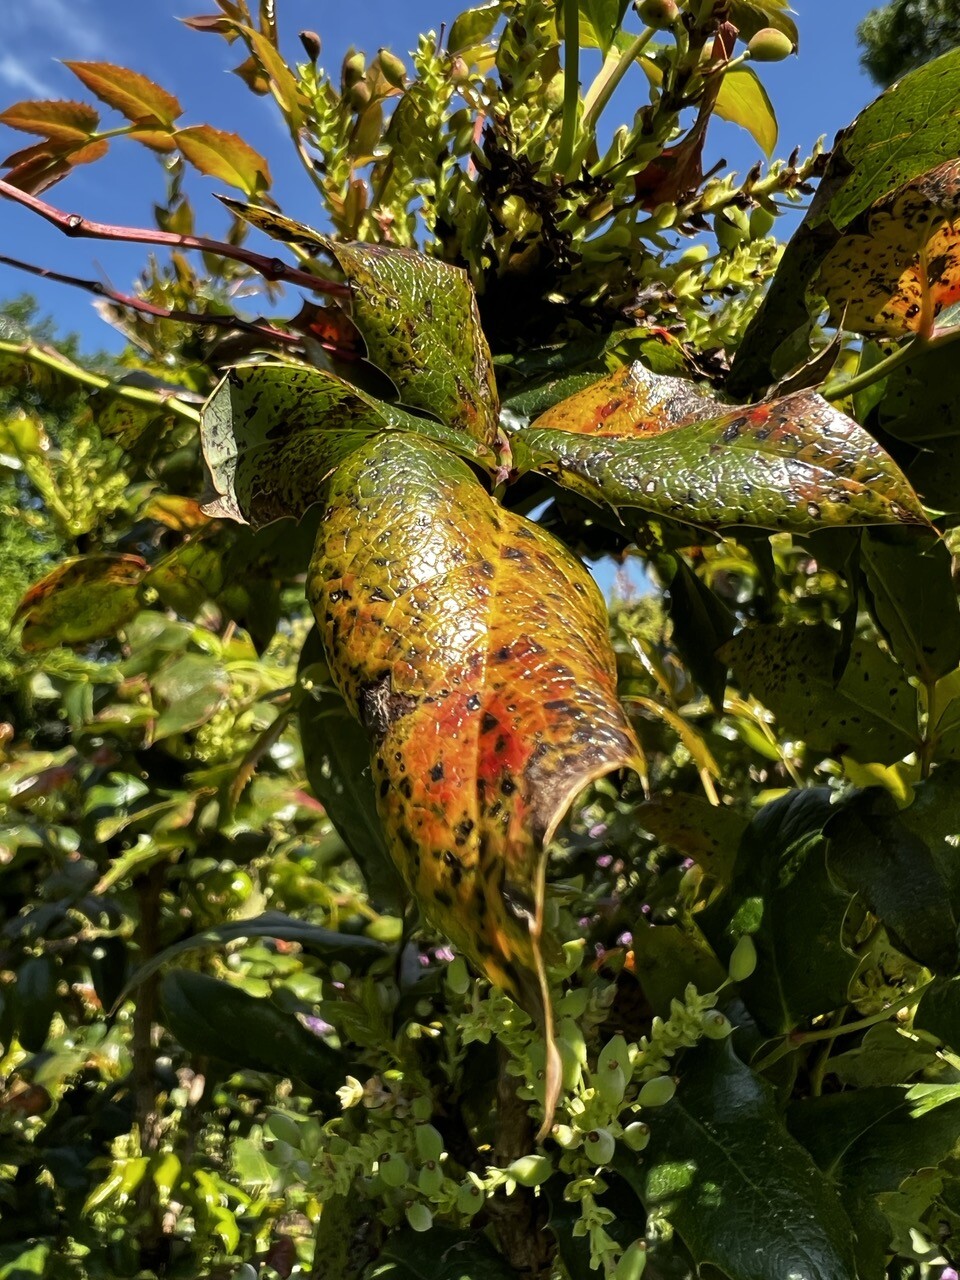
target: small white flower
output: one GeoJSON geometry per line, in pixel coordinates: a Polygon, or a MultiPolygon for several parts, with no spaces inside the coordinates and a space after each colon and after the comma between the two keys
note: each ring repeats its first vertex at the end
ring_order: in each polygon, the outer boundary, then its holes
{"type": "Polygon", "coordinates": [[[353,1076],[347,1076],[345,1085],[338,1089],[337,1093],[342,1109],[345,1110],[357,1105],[363,1099],[364,1089],[360,1082],[353,1076]]]}

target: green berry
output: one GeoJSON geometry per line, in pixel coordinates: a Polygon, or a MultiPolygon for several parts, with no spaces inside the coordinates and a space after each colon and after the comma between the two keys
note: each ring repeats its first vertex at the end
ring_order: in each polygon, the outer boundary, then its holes
{"type": "Polygon", "coordinates": [[[341,83],[344,92],[352,87],[362,80],[365,72],[365,59],[363,53],[351,48],[347,53],[342,64],[341,83]]]}
{"type": "Polygon", "coordinates": [[[404,1156],[384,1152],[379,1158],[379,1170],[380,1178],[386,1186],[395,1188],[405,1185],[409,1177],[409,1166],[404,1156]]]}
{"type": "Polygon", "coordinates": [[[673,1097],[676,1091],[676,1084],[672,1077],[660,1076],[646,1082],[642,1087],[638,1096],[638,1103],[643,1107],[658,1107],[667,1104],[673,1097]]]}
{"type": "Polygon", "coordinates": [[[612,1135],[606,1129],[597,1129],[588,1133],[584,1142],[584,1151],[591,1161],[599,1165],[605,1165],[612,1159],[615,1151],[615,1141],[612,1135]]]}
{"type": "Polygon", "coordinates": [[[650,1129],[648,1125],[642,1122],[633,1122],[624,1129],[623,1139],[627,1146],[634,1152],[642,1151],[648,1145],[650,1138],[650,1129]]]}
{"type": "Polygon", "coordinates": [[[636,9],[640,18],[646,25],[655,29],[664,29],[670,27],[678,20],[680,13],[676,0],[637,0],[636,9]]]}
{"type": "Polygon", "coordinates": [[[755,61],[764,62],[776,62],[784,60],[792,54],[795,50],[793,42],[786,34],[772,27],[766,27],[757,31],[748,43],[747,48],[751,58],[755,61]]]}
{"type": "Polygon", "coordinates": [[[406,78],[406,67],[402,60],[388,49],[380,48],[378,57],[381,70],[386,81],[394,88],[403,88],[406,78]]]}
{"type": "Polygon", "coordinates": [[[611,1039],[600,1053],[594,1080],[599,1095],[608,1106],[615,1106],[621,1102],[625,1093],[627,1077],[626,1071],[629,1066],[629,1058],[627,1044],[623,1036],[616,1036],[611,1039]]]}
{"type": "Polygon", "coordinates": [[[646,1244],[643,1240],[632,1243],[620,1258],[614,1273],[614,1280],[639,1280],[643,1276],[646,1264],[647,1254],[646,1244]]]}
{"type": "Polygon", "coordinates": [[[706,1013],[703,1018],[702,1027],[704,1035],[709,1039],[718,1040],[724,1039],[731,1034],[733,1027],[728,1018],[723,1013],[713,1010],[706,1013]]]}
{"type": "Polygon", "coordinates": [[[549,1178],[554,1168],[550,1157],[543,1155],[528,1155],[513,1161],[507,1168],[506,1172],[518,1184],[525,1187],[536,1187],[549,1178]]]}
{"type": "Polygon", "coordinates": [[[776,215],[764,206],[759,205],[751,211],[749,218],[749,227],[751,239],[755,240],[765,237],[772,229],[776,220],[776,215]]]}
{"type": "Polygon", "coordinates": [[[412,1202],[406,1208],[406,1217],[411,1229],[417,1232],[426,1232],[431,1229],[433,1221],[433,1214],[427,1206],[418,1202],[412,1202]]]}
{"type": "Polygon", "coordinates": [[[425,1163],[431,1161],[438,1162],[444,1149],[442,1136],[434,1126],[427,1124],[417,1126],[415,1133],[415,1143],[418,1156],[425,1163]]]}
{"type": "Polygon", "coordinates": [[[728,966],[728,971],[732,980],[736,982],[743,982],[752,975],[756,967],[757,959],[755,946],[750,935],[744,934],[738,941],[731,955],[728,966]]]}

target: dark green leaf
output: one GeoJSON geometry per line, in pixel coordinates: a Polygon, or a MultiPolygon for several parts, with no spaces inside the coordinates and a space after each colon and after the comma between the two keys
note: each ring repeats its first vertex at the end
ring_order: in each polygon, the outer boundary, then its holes
{"type": "Polygon", "coordinates": [[[16,972],[14,993],[19,1016],[18,1038],[24,1049],[32,1053],[39,1053],[43,1049],[57,1003],[57,986],[58,976],[56,962],[51,955],[29,956],[16,972]]]}
{"type": "Polygon", "coordinates": [[[745,1003],[758,1022],[772,1034],[789,1033],[808,1018],[838,1008],[847,1002],[849,984],[858,968],[858,959],[841,944],[841,933],[850,895],[835,888],[828,873],[823,828],[831,812],[831,792],[826,788],[793,791],[765,805],[754,818],[741,841],[729,891],[697,918],[721,956],[728,956],[736,939],[750,933],[758,953],[755,973],[739,985],[745,1003]]]}
{"type": "Polygon", "coordinates": [[[190,970],[173,970],[160,982],[160,1000],[167,1029],[190,1052],[216,1058],[234,1068],[262,1071],[301,1081],[321,1093],[325,1106],[333,1107],[335,1090],[344,1080],[348,1066],[338,1052],[304,1027],[294,1015],[281,1010],[268,999],[253,997],[234,985],[190,970]]]}
{"type": "Polygon", "coordinates": [[[834,677],[837,656],[842,641],[840,633],[824,626],[780,626],[769,624],[741,631],[720,650],[720,659],[728,662],[740,687],[758,697],[776,716],[783,729],[800,737],[813,749],[835,755],[848,754],[865,762],[895,763],[919,746],[915,694],[898,665],[873,643],[856,639],[839,682],[834,677]]]}
{"type": "Polygon", "coordinates": [[[960,1051],[960,978],[938,978],[924,994],[917,1007],[913,1020],[913,1027],[930,1033],[956,1053],[960,1051]]]}
{"type": "Polygon", "coordinates": [[[188,731],[201,725],[211,716],[228,692],[229,680],[226,670],[220,662],[208,655],[187,653],[162,666],[151,682],[154,704],[161,711],[153,727],[153,738],[158,740],[188,731]]]}
{"type": "Polygon", "coordinates": [[[717,651],[733,634],[735,621],[728,608],[688,565],[682,556],[662,556],[656,565],[662,574],[667,592],[667,608],[673,629],[672,640],[694,678],[710,699],[715,709],[722,711],[727,672],[726,664],[716,657],[717,651]]]}
{"type": "Polygon", "coordinates": [[[747,822],[736,810],[722,806],[714,806],[701,797],[684,793],[670,793],[660,791],[636,811],[637,824],[665,844],[697,862],[710,876],[721,883],[728,881],[747,822]]]}
{"type": "Polygon", "coordinates": [[[642,918],[634,925],[632,947],[634,958],[634,972],[654,1013],[665,1018],[669,1016],[673,1000],[682,999],[688,984],[693,982],[699,991],[717,990],[725,982],[727,975],[694,921],[689,917],[672,924],[652,925],[642,918]]]}
{"type": "Polygon", "coordinates": [[[882,1022],[868,1028],[859,1045],[842,1053],[832,1055],[829,1062],[829,1070],[843,1085],[861,1088],[903,1084],[923,1071],[936,1066],[938,1056],[934,1046],[913,1036],[909,1032],[890,1022],[882,1022]]]}
{"type": "Polygon", "coordinates": [[[850,1223],[829,1180],[819,1172],[806,1151],[790,1137],[777,1112],[771,1091],[725,1045],[702,1046],[684,1060],[678,1092],[670,1103],[649,1113],[652,1140],[640,1159],[618,1152],[614,1168],[636,1188],[648,1212],[663,1213],[671,1222],[700,1267],[707,1264],[738,1280],[856,1280],[850,1223]]]}
{"type": "Polygon", "coordinates": [[[456,1231],[436,1224],[426,1235],[403,1229],[391,1233],[377,1261],[366,1273],[366,1280],[466,1280],[514,1280],[517,1273],[480,1233],[456,1231]]]}

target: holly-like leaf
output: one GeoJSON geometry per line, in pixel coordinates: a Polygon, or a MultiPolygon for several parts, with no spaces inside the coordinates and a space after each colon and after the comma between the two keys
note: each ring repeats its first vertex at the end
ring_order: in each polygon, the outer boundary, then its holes
{"type": "Polygon", "coordinates": [[[823,829],[831,813],[831,793],[825,788],[794,790],[762,807],[746,831],[738,851],[729,892],[702,914],[701,925],[720,954],[727,957],[739,936],[751,934],[759,957],[755,973],[739,985],[746,1005],[759,1022],[770,1034],[788,1034],[805,1020],[846,1004],[849,984],[860,965],[857,957],[842,946],[841,933],[851,894],[835,887],[828,873],[823,829]],[[797,955],[804,955],[804,963],[797,964],[797,955]]]}
{"type": "Polygon", "coordinates": [[[783,729],[803,739],[813,749],[837,756],[848,754],[861,761],[892,764],[920,746],[916,720],[916,696],[898,665],[873,643],[856,639],[840,680],[835,679],[836,661],[843,640],[839,632],[820,626],[766,624],[741,631],[720,650],[720,658],[728,663],[740,688],[752,693],[774,713],[783,729]]]}
{"type": "Polygon", "coordinates": [[[286,516],[301,516],[320,497],[323,482],[332,470],[375,433],[400,430],[422,434],[472,458],[493,461],[492,455],[461,433],[377,400],[330,373],[303,365],[242,366],[227,373],[202,411],[202,438],[209,490],[205,513],[259,525],[286,516]]]}
{"type": "Polygon", "coordinates": [[[805,531],[827,526],[928,523],[914,492],[898,467],[865,430],[813,393],[804,390],[778,400],[745,407],[724,406],[683,380],[655,375],[637,362],[557,405],[510,439],[518,470],[537,470],[596,502],[645,512],[708,528],[744,526],[805,531]]]}
{"type": "Polygon", "coordinates": [[[176,145],[186,159],[201,172],[238,188],[249,196],[255,197],[271,186],[272,179],[267,161],[239,135],[216,129],[208,124],[177,130],[175,135],[176,145]]]}
{"type": "Polygon", "coordinates": [[[849,1221],[829,1179],[819,1171],[803,1147],[790,1136],[780,1118],[770,1088],[743,1064],[728,1045],[703,1045],[684,1059],[677,1094],[671,1102],[644,1115],[651,1128],[650,1142],[640,1159],[618,1152],[613,1167],[635,1187],[649,1213],[663,1214],[671,1223],[700,1267],[708,1264],[736,1280],[857,1280],[849,1221]]]}
{"type": "Polygon", "coordinates": [[[139,590],[148,566],[142,558],[136,555],[99,553],[65,560],[28,591],[18,606],[15,619],[24,622],[21,644],[26,650],[43,650],[62,644],[75,645],[114,635],[139,609],[139,590]]]}
{"type": "Polygon", "coordinates": [[[773,154],[778,140],[778,126],[775,111],[762,82],[751,67],[743,66],[726,72],[723,76],[714,107],[714,113],[720,118],[739,125],[750,133],[769,159],[773,154]]]}
{"type": "Polygon", "coordinates": [[[616,696],[616,668],[600,592],[578,561],[552,536],[491,500],[464,463],[425,439],[387,432],[354,453],[332,476],[308,582],[308,597],[320,624],[333,678],[371,738],[378,805],[392,855],[427,916],[489,977],[544,1020],[549,1038],[550,1012],[544,996],[542,946],[545,849],[566,809],[588,782],[619,768],[642,768],[637,746],[616,696]]]}
{"type": "Polygon", "coordinates": [[[262,209],[227,200],[227,206],[251,224],[285,242],[334,256],[353,290],[351,316],[366,345],[370,360],[392,380],[404,405],[432,414],[448,426],[460,429],[482,443],[491,445],[497,432],[499,405],[489,348],[481,327],[475,295],[466,272],[437,260],[397,247],[334,241],[306,227],[262,209]]]}
{"type": "Polygon", "coordinates": [[[161,128],[172,128],[176,120],[182,113],[182,107],[173,95],[143,75],[121,66],[104,62],[67,60],[64,64],[102,101],[113,107],[134,123],[161,128]]]}
{"type": "Polygon", "coordinates": [[[47,139],[72,144],[81,144],[89,139],[97,130],[99,123],[99,113],[87,103],[64,100],[41,100],[16,103],[0,113],[0,123],[25,132],[41,135],[47,139]]]}

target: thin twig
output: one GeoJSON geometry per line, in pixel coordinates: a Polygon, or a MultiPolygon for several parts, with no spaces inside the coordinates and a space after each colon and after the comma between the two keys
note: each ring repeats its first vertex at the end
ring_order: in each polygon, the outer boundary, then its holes
{"type": "Polygon", "coordinates": [[[204,237],[184,235],[143,228],[128,227],[91,221],[77,214],[68,214],[0,179],[0,195],[23,205],[50,222],[66,235],[73,237],[158,245],[187,250],[199,250],[243,263],[269,281],[282,281],[332,296],[349,297],[351,292],[347,285],[325,280],[285,263],[280,258],[271,258],[237,246],[204,237]]]}

